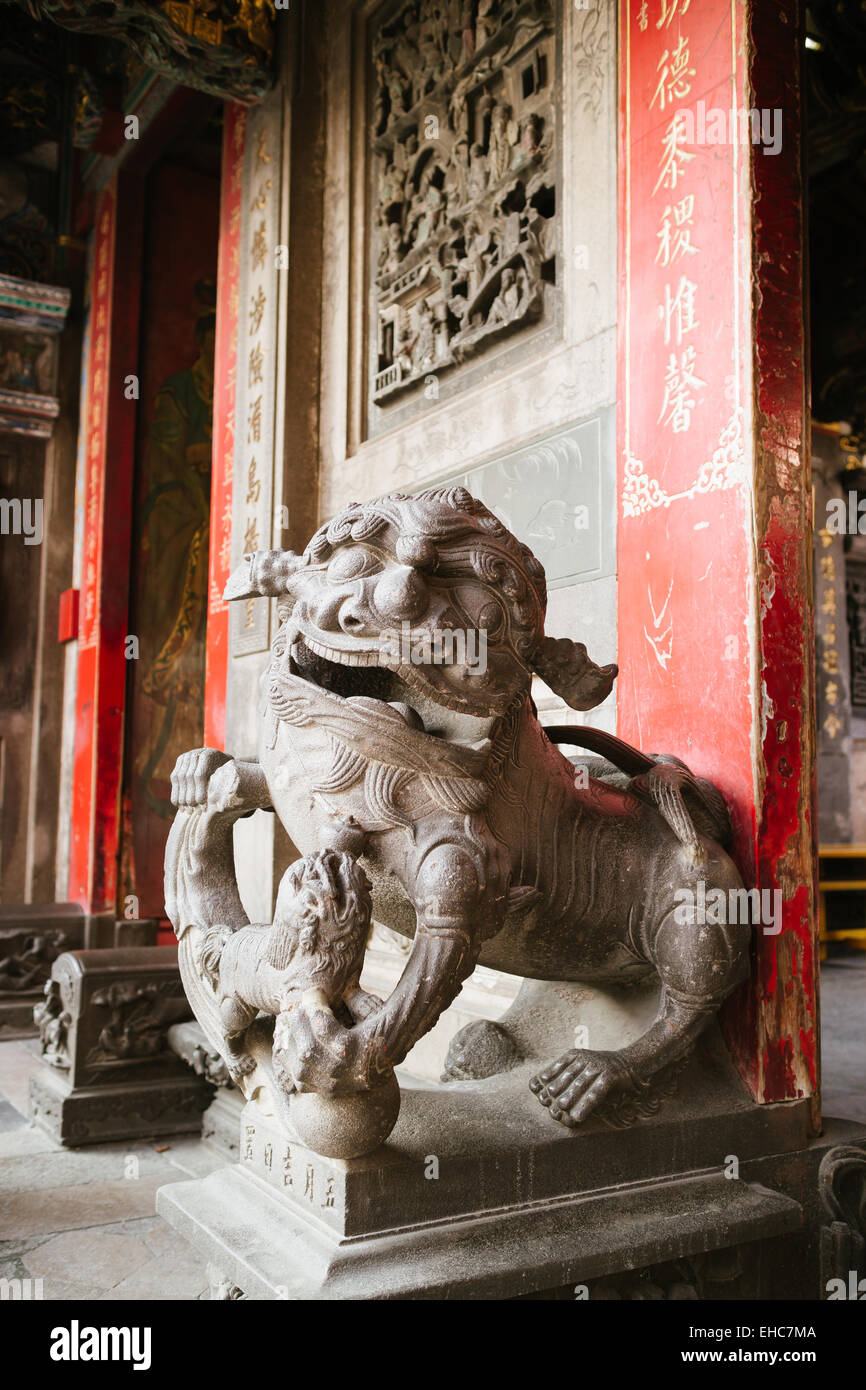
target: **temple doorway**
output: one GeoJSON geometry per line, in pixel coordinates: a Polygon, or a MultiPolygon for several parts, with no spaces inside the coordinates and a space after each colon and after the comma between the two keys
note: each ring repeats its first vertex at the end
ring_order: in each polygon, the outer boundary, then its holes
{"type": "Polygon", "coordinates": [[[171,818],[170,775],[178,753],[202,743],[210,511],[214,352],[222,110],[218,103],[174,138],[149,172],[145,188],[138,388],[140,392],[135,442],[127,679],[119,911],[163,919],[163,855],[171,818]]]}

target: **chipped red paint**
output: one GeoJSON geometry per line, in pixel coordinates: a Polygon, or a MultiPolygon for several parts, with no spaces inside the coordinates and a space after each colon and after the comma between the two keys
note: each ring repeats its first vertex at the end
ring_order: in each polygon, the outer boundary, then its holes
{"type": "Polygon", "coordinates": [[[778,156],[754,158],[752,251],[754,271],[755,512],[760,545],[758,575],[762,600],[758,629],[766,716],[759,767],[758,881],[783,891],[783,930],[779,936],[764,938],[758,957],[757,1047],[763,1060],[758,1092],[760,1100],[775,1101],[813,1094],[818,1088],[818,1010],[815,937],[815,763],[811,527],[811,481],[806,430],[803,228],[800,73],[803,49],[802,16],[794,0],[751,7],[749,14],[750,75],[758,106],[783,112],[783,141],[778,156]]]}
{"type": "Polygon", "coordinates": [[[733,807],[738,861],[748,883],[782,892],[782,932],[776,937],[755,929],[752,978],[723,1010],[723,1025],[734,1058],[757,1100],[776,1101],[812,1094],[817,1087],[813,853],[814,761],[809,496],[804,439],[805,403],[799,93],[800,21],[794,0],[749,9],[737,0],[708,0],[679,14],[677,6],[652,0],[646,8],[623,2],[620,14],[621,66],[619,491],[619,728],[625,738],[656,750],[679,754],[697,771],[713,775],[733,807]],[[654,189],[673,111],[695,108],[700,99],[707,109],[780,109],[783,145],[775,156],[738,142],[716,146],[680,141],[687,154],[676,189],[654,189]],[[664,409],[666,368],[687,346],[695,348],[693,405],[686,428],[667,428],[664,409]],[[692,241],[699,249],[665,266],[659,231],[674,201],[694,194],[692,241]],[[688,46],[693,89],[661,113],[656,89],[668,55],[680,41],[688,46]],[[664,343],[665,307],[683,276],[695,286],[696,324],[676,343],[664,343]],[[738,426],[725,433],[739,406],[738,426]]]}
{"type": "Polygon", "coordinates": [[[204,744],[223,749],[225,737],[229,629],[228,607],[222,596],[230,571],[232,487],[238,307],[242,171],[247,111],[237,104],[226,105],[224,118],[215,357],[213,441],[204,728],[204,744]]]}

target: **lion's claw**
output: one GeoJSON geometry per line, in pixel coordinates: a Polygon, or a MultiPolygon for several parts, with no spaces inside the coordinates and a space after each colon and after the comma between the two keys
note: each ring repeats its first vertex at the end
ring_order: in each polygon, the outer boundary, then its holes
{"type": "Polygon", "coordinates": [[[233,1083],[238,1085],[243,1078],[253,1072],[257,1065],[256,1059],[247,1053],[227,1060],[226,1066],[233,1083]]]}
{"type": "Polygon", "coordinates": [[[207,803],[209,781],[214,772],[224,764],[232,761],[231,757],[220,750],[208,748],[198,748],[186,752],[178,758],[171,775],[171,801],[176,806],[199,806],[207,803]]]}
{"type": "Polygon", "coordinates": [[[554,1119],[570,1129],[584,1121],[607,1095],[614,1090],[632,1088],[633,1080],[627,1066],[616,1053],[572,1050],[544,1069],[529,1081],[530,1088],[554,1119]]]}

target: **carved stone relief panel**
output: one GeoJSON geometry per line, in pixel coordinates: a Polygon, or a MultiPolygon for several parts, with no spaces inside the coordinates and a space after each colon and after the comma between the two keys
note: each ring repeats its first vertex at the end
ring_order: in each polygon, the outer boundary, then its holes
{"type": "Polygon", "coordinates": [[[461,484],[498,514],[513,533],[536,554],[546,569],[548,590],[607,577],[615,573],[615,504],[613,492],[614,411],[611,406],[564,429],[557,430],[442,481],[461,484]]]}
{"type": "Polygon", "coordinates": [[[509,338],[554,317],[558,229],[556,216],[557,120],[555,85],[557,67],[556,6],[553,0],[422,0],[380,10],[371,28],[371,254],[369,270],[369,395],[373,407],[388,407],[416,393],[421,400],[438,398],[438,379],[509,338]]]}

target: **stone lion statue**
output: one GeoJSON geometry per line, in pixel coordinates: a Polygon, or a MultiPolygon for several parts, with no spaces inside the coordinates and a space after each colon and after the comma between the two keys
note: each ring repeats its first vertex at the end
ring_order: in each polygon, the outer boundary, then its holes
{"type": "MultiPolygon", "coordinates": [[[[582,727],[541,728],[530,692],[534,672],[574,710],[590,710],[610,693],[618,668],[594,664],[582,644],[545,635],[546,586],[542,565],[490,511],[460,486],[351,504],[316,532],[303,554],[270,550],[247,556],[226,587],[228,599],[276,596],[278,628],[261,686],[258,764],[232,764],[224,753],[201,748],[183,756],[174,773],[174,799],[179,808],[211,807],[212,826],[175,830],[167,861],[167,901],[182,939],[186,914],[214,915],[229,898],[242,926],[227,834],[215,822],[270,805],[302,855],[325,848],[355,856],[371,881],[374,917],[414,941],[403,974],[387,1000],[354,1023],[302,996],[283,1044],[283,1063],[298,1090],[338,1097],[373,1089],[436,1022],[478,963],[533,980],[588,983],[658,981],[658,1014],[641,1035],[618,1049],[569,1048],[535,1073],[530,1087],[560,1124],[579,1125],[609,1094],[641,1095],[658,1073],[685,1056],[732,988],[748,974],[749,925],[698,920],[678,908],[685,890],[739,890],[742,881],[729,855],[730,819],[719,791],[676,759],[651,757],[600,731],[582,727]],[[580,779],[556,742],[585,747],[594,755],[593,775],[580,779]],[[188,889],[206,860],[211,885],[196,898],[188,889]]],[[[474,1029],[460,1043],[460,1077],[489,1074],[471,1067],[476,1033],[485,1055],[511,1056],[474,1029]]]]}

